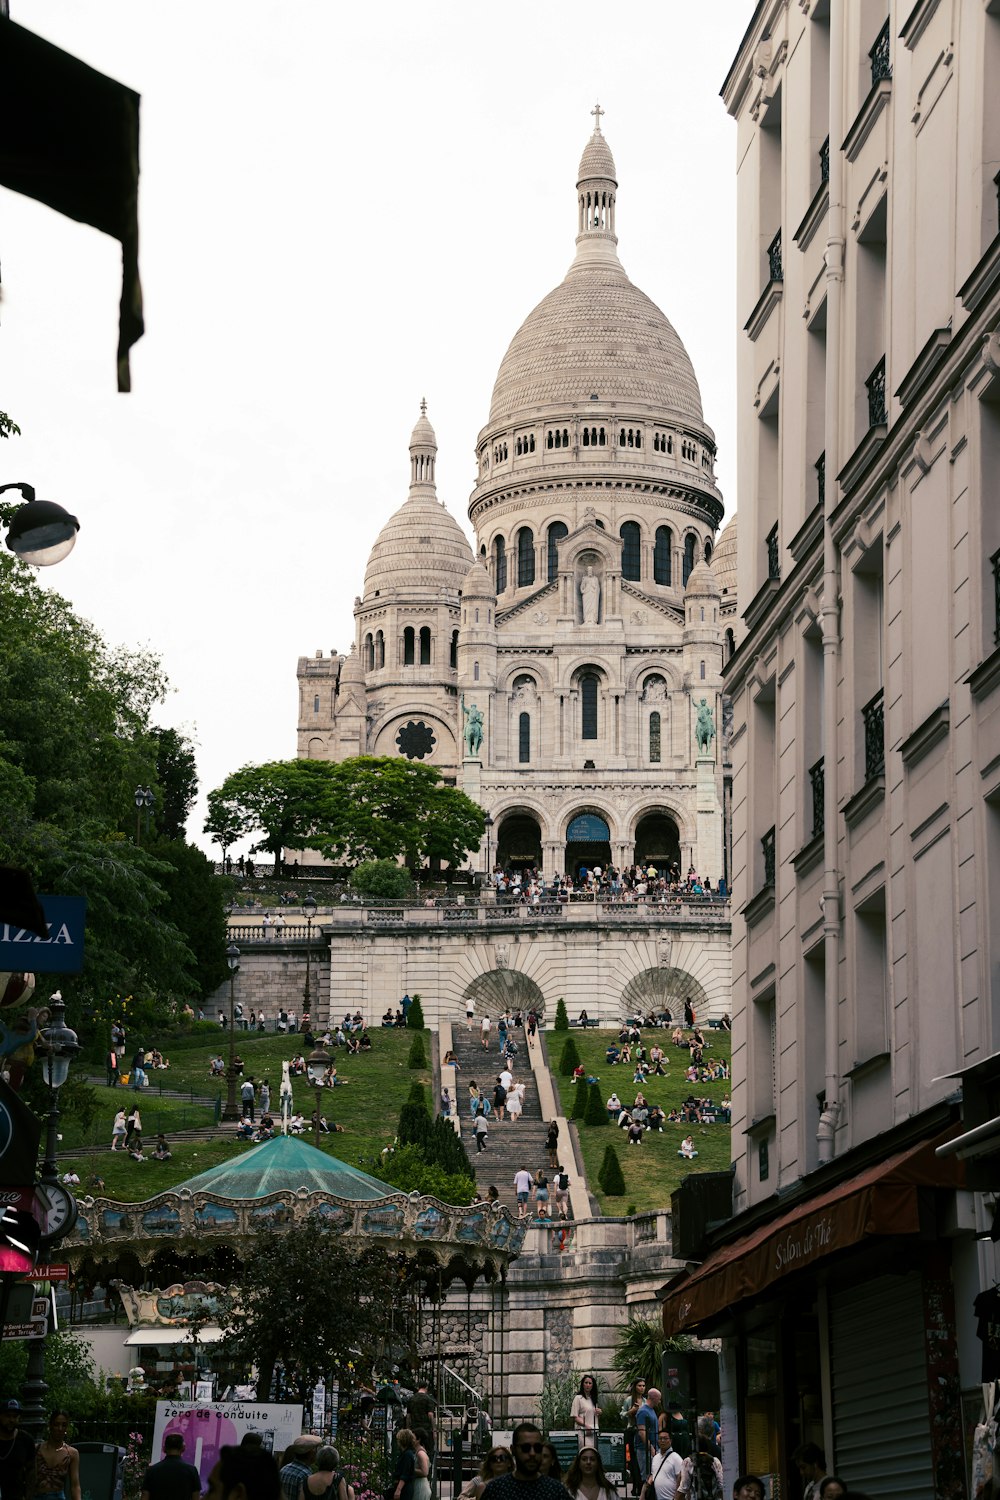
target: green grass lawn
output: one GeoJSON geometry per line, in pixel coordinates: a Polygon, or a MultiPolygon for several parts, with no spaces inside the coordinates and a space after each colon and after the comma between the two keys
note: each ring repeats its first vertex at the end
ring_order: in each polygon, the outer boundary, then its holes
{"type": "MultiPolygon", "coordinates": [[[[730,1163],[730,1126],[720,1123],[705,1126],[664,1123],[663,1133],[647,1132],[640,1147],[633,1147],[614,1125],[592,1127],[577,1121],[588,1184],[606,1214],[620,1217],[633,1204],[638,1212],[669,1207],[671,1193],[690,1171],[728,1170],[730,1163]],[[598,1186],[598,1174],[607,1144],[616,1146],[627,1188],[623,1197],[607,1198],[598,1186]],[[676,1154],[682,1140],[689,1132],[700,1155],[690,1163],[676,1154]]],[[[650,1105],[657,1104],[667,1113],[690,1094],[719,1100],[731,1088],[730,1080],[690,1085],[682,1075],[689,1062],[688,1053],[669,1045],[669,1033],[642,1033],[648,1048],[654,1035],[667,1036],[661,1043],[667,1055],[668,1077],[652,1077],[642,1086],[633,1083],[633,1067],[606,1064],[605,1051],[616,1032],[610,1029],[548,1033],[548,1055],[566,1116],[572,1115],[576,1086],[558,1071],[566,1037],[572,1035],[587,1073],[599,1077],[602,1101],[615,1092],[624,1104],[631,1106],[640,1087],[650,1105]]],[[[730,1033],[706,1031],[705,1056],[731,1060],[730,1033]]]]}
{"type": "MultiPolygon", "coordinates": [[[[173,1157],[169,1163],[137,1162],[117,1153],[73,1157],[72,1146],[94,1139],[109,1145],[114,1114],[123,1104],[128,1108],[136,1096],[126,1088],[111,1090],[98,1083],[95,1090],[105,1118],[82,1132],[69,1115],[63,1116],[60,1173],[73,1167],[81,1177],[81,1192],[90,1190],[96,1172],[105,1178],[105,1195],[134,1202],[163,1191],[247,1148],[226,1126],[224,1137],[186,1141],[173,1133],[186,1125],[211,1124],[215,1113],[210,1106],[191,1104],[190,1092],[213,1098],[220,1092],[219,1081],[209,1079],[209,1058],[223,1047],[213,1044],[199,1050],[168,1052],[171,1068],[150,1074],[151,1087],[139,1095],[145,1147],[151,1149],[159,1128],[167,1134],[173,1157]],[[178,1089],[181,1098],[159,1093],[160,1087],[178,1089]]],[[[430,1106],[430,1070],[412,1070],[406,1065],[413,1032],[374,1030],[372,1052],[349,1058],[334,1048],[339,1076],[348,1082],[323,1096],[324,1114],[345,1127],[345,1132],[321,1138],[321,1149],[378,1177],[376,1157],[395,1135],[400,1110],[415,1079],[427,1086],[430,1106]]],[[[302,1036],[238,1035],[237,1048],[248,1074],[270,1078],[274,1115],[283,1061],[303,1049],[302,1036]]],[[[309,1118],[316,1096],[301,1080],[293,1080],[294,1104],[309,1118]]],[[[426,1051],[430,1053],[430,1037],[425,1033],[426,1051]]]]}

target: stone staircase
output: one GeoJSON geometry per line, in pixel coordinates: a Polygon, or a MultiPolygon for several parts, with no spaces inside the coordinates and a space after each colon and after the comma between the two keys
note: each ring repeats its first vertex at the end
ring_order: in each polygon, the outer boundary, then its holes
{"type": "Polygon", "coordinates": [[[456,1023],[453,1033],[452,1046],[460,1066],[456,1091],[461,1112],[461,1136],[476,1175],[477,1187],[484,1192],[491,1184],[496,1186],[502,1203],[516,1212],[516,1200],[513,1184],[514,1174],[523,1166],[533,1174],[541,1166],[548,1167],[545,1145],[548,1123],[542,1116],[537,1088],[527,1055],[527,1038],[524,1030],[514,1033],[519,1051],[513,1071],[515,1080],[525,1084],[524,1107],[519,1122],[499,1121],[491,1114],[487,1147],[482,1153],[477,1153],[470,1112],[468,1091],[470,1080],[475,1079],[492,1102],[493,1087],[502,1066],[494,1029],[487,1052],[482,1049],[478,1024],[471,1035],[461,1023],[456,1023]]]}

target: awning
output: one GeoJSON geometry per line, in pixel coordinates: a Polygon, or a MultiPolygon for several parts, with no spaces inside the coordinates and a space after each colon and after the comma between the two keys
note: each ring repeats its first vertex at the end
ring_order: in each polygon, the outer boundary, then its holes
{"type": "Polygon", "coordinates": [[[718,1248],[694,1273],[683,1273],[668,1286],[663,1305],[663,1325],[668,1336],[688,1331],[745,1299],[758,1294],[786,1276],[817,1263],[872,1236],[916,1234],[920,1228],[918,1188],[961,1186],[961,1169],[955,1159],[939,1159],[934,1150],[956,1132],[953,1126],[946,1133],[898,1153],[800,1204],[731,1243],[718,1248]]]}
{"type": "MultiPolygon", "coordinates": [[[[133,1329],[123,1342],[129,1347],[142,1346],[168,1345],[191,1342],[191,1330],[188,1328],[151,1326],[133,1329]]],[[[222,1328],[210,1325],[199,1329],[197,1343],[204,1344],[219,1342],[224,1336],[222,1328]]]]}

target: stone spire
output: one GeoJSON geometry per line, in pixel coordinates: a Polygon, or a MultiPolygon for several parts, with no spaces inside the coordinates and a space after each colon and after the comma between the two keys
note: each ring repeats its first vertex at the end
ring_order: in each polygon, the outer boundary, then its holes
{"type": "Polygon", "coordinates": [[[420,406],[421,413],[411,435],[409,449],[411,464],[410,494],[436,494],[435,479],[435,468],[437,448],[435,432],[427,416],[427,403],[424,397],[420,406]]]}
{"type": "Polygon", "coordinates": [[[598,103],[591,112],[595,119],[594,129],[581,158],[577,181],[578,211],[577,262],[599,260],[616,261],[615,207],[617,184],[615,163],[609,146],[601,131],[600,120],[604,112],[598,103]]]}

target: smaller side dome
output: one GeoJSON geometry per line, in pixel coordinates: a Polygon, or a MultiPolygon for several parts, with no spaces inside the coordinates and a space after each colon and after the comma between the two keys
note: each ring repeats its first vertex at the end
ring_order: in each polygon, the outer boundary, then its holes
{"type": "Polygon", "coordinates": [[[481,561],[477,558],[462,582],[462,596],[466,599],[484,599],[490,601],[495,601],[497,596],[490,575],[481,561]]]}
{"type": "Polygon", "coordinates": [[[410,452],[431,451],[437,453],[436,435],[427,415],[427,403],[426,398],[422,398],[420,406],[421,414],[416,423],[410,438],[410,452]]]}
{"type": "Polygon", "coordinates": [[[738,511],[732,517],[725,527],[720,536],[712,557],[712,566],[723,595],[736,595],[737,588],[738,511]]]}
{"type": "Polygon", "coordinates": [[[707,597],[716,598],[720,597],[720,589],[712,565],[702,560],[697,563],[692,570],[685,588],[685,598],[696,597],[707,597]]]}
{"type": "Polygon", "coordinates": [[[593,179],[609,180],[617,184],[616,169],[613,157],[606,138],[602,135],[598,125],[585,147],[580,161],[578,175],[578,184],[593,179]]]}
{"type": "Polygon", "coordinates": [[[342,687],[352,683],[362,683],[365,679],[360,655],[357,650],[356,645],[352,643],[349,654],[345,658],[341,667],[339,680],[342,687]]]}

